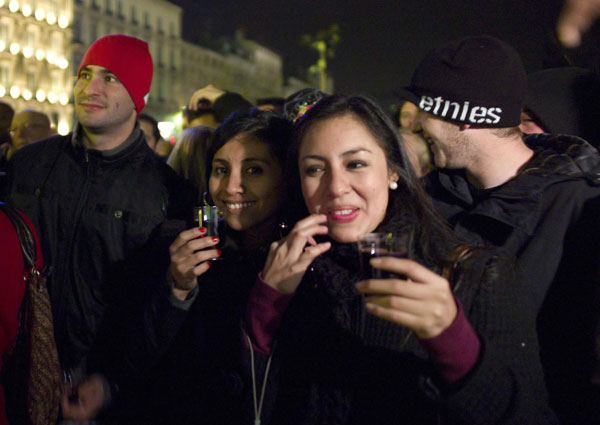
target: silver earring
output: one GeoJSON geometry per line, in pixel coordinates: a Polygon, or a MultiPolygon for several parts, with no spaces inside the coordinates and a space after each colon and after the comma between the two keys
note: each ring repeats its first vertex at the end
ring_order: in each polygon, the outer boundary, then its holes
{"type": "Polygon", "coordinates": [[[392,190],[396,190],[398,187],[398,183],[395,181],[390,181],[389,184],[389,189],[392,190]]]}

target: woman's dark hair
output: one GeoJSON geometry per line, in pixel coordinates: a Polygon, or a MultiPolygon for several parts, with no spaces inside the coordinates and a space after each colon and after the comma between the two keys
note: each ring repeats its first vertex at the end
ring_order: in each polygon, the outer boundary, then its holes
{"type": "Polygon", "coordinates": [[[298,167],[298,155],[301,142],[309,129],[319,122],[336,117],[351,116],[357,119],[366,126],[384,152],[389,169],[398,174],[398,188],[390,192],[389,202],[383,223],[384,227],[389,221],[401,216],[407,226],[410,238],[413,242],[411,249],[416,256],[431,265],[444,265],[449,263],[458,243],[457,239],[441,217],[437,214],[429,197],[425,192],[422,183],[415,175],[396,128],[384,111],[372,101],[362,96],[331,95],[322,99],[297,122],[288,155],[287,173],[286,180],[288,186],[286,207],[286,218],[296,221],[308,215],[300,189],[300,179],[298,167]]]}
{"type": "Polygon", "coordinates": [[[257,138],[267,144],[270,150],[280,163],[283,170],[287,152],[291,138],[293,127],[289,121],[270,112],[258,110],[256,107],[248,112],[235,112],[217,128],[214,133],[206,153],[206,178],[207,186],[212,172],[212,161],[217,151],[233,138],[240,134],[245,133],[257,138]]]}
{"type": "Polygon", "coordinates": [[[166,163],[171,166],[177,174],[190,181],[198,188],[200,195],[204,193],[207,189],[206,170],[205,160],[207,148],[213,133],[212,128],[201,126],[196,126],[185,129],[181,134],[166,163]]]}

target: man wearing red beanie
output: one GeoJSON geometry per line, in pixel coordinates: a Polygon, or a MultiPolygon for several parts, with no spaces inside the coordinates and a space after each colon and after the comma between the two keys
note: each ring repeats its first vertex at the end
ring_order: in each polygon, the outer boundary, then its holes
{"type": "Polygon", "coordinates": [[[134,289],[131,271],[138,270],[151,236],[166,218],[184,218],[191,209],[197,194],[151,151],[137,122],[137,118],[146,104],[152,80],[153,66],[147,43],[137,38],[115,33],[96,40],[88,49],[79,68],[74,94],[75,109],[78,120],[73,132],[66,136],[56,135],[25,147],[15,153],[11,159],[8,170],[7,202],[22,211],[31,218],[40,236],[44,258],[52,270],[48,282],[53,314],[57,347],[62,368],[76,383],[78,378],[95,372],[91,358],[97,347],[108,350],[112,348],[100,338],[108,327],[108,335],[116,330],[117,313],[132,308],[131,301],[140,288],[134,289]]]}

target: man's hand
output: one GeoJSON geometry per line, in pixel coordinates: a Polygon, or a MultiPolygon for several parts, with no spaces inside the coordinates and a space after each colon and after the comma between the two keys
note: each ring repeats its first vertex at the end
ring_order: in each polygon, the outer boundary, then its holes
{"type": "Polygon", "coordinates": [[[100,375],[94,374],[81,383],[73,393],[71,386],[65,387],[61,399],[62,415],[64,419],[69,419],[78,422],[88,421],[94,419],[106,402],[107,394],[105,395],[103,379],[100,375]]]}

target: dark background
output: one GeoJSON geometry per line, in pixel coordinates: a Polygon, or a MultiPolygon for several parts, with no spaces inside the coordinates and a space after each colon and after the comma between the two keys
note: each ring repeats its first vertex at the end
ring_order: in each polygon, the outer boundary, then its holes
{"type": "MultiPolygon", "coordinates": [[[[469,35],[486,34],[501,38],[516,48],[522,56],[526,69],[530,72],[561,63],[561,53],[555,40],[554,28],[563,0],[370,0],[329,1],[325,0],[263,0],[259,1],[227,0],[202,1],[198,0],[171,0],[183,8],[183,35],[185,39],[207,45],[220,36],[232,36],[236,30],[243,30],[247,38],[258,41],[281,55],[284,62],[284,74],[304,77],[303,71],[316,60],[317,53],[300,44],[302,34],[313,34],[335,22],[341,26],[341,40],[336,49],[336,57],[330,60],[330,73],[334,76],[335,92],[367,94],[385,103],[392,103],[394,99],[393,90],[408,84],[412,71],[422,57],[432,48],[446,41],[469,35]]],[[[600,44],[596,25],[581,49],[567,53],[576,64],[595,67],[600,44]]]]}

